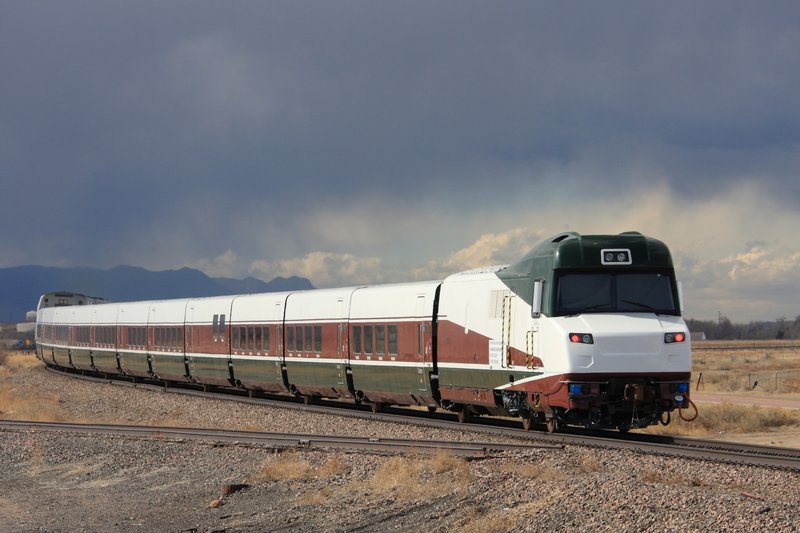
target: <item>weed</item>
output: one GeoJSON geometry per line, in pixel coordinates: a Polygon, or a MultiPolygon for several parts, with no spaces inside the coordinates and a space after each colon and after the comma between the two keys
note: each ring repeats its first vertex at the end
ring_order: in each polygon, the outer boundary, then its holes
{"type": "Polygon", "coordinates": [[[644,431],[651,433],[677,435],[686,435],[703,436],[724,433],[750,433],[774,431],[800,427],[800,411],[787,409],[759,407],[726,403],[720,404],[705,404],[700,408],[697,419],[689,423],[685,422],[674,416],[672,422],[668,427],[654,426],[644,431]]]}
{"type": "Polygon", "coordinates": [[[586,454],[580,458],[580,461],[578,467],[578,473],[589,473],[600,472],[604,470],[603,466],[598,459],[596,455],[586,454]]]}
{"type": "Polygon", "coordinates": [[[294,452],[287,452],[285,453],[280,453],[265,462],[257,473],[249,476],[245,482],[253,484],[274,481],[300,480],[309,478],[312,471],[310,463],[294,452]]]}

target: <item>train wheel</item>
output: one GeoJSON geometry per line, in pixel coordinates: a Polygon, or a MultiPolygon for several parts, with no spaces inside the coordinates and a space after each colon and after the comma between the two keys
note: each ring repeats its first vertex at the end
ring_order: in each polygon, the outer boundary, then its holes
{"type": "Polygon", "coordinates": [[[371,405],[371,411],[376,414],[381,412],[382,410],[383,405],[381,403],[377,402],[372,402],[371,405]]]}
{"type": "Polygon", "coordinates": [[[522,417],[522,426],[525,431],[530,431],[533,427],[534,423],[532,418],[528,417],[522,417]]]}
{"type": "Polygon", "coordinates": [[[432,414],[436,412],[437,410],[437,406],[433,405],[428,405],[427,408],[428,412],[432,414]]]}
{"type": "Polygon", "coordinates": [[[310,395],[304,395],[303,397],[303,401],[305,405],[312,405],[316,403],[316,398],[310,395]]]}
{"type": "Polygon", "coordinates": [[[549,433],[554,433],[560,431],[561,425],[555,416],[548,419],[546,423],[546,428],[549,433]]]}
{"type": "Polygon", "coordinates": [[[458,411],[457,416],[458,420],[460,423],[464,423],[468,422],[471,418],[471,414],[470,413],[466,407],[463,407],[458,411]]]}

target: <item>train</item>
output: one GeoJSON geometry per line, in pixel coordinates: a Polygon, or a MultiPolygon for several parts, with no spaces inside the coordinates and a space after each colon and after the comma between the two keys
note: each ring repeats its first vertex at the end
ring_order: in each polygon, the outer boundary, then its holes
{"type": "Polygon", "coordinates": [[[309,404],[325,397],[370,405],[375,412],[387,406],[418,406],[454,412],[462,423],[481,415],[516,417],[527,430],[538,424],[551,432],[574,426],[624,431],[670,422],[673,413],[690,407],[691,337],[682,316],[682,296],[669,249],[663,242],[635,231],[612,235],[585,235],[569,231],[544,240],[515,264],[464,271],[435,281],[212,297],[114,303],[65,292],[42,295],[37,309],[36,354],[46,365],[86,373],[240,389],[256,394],[274,394],[301,397],[309,404]]]}

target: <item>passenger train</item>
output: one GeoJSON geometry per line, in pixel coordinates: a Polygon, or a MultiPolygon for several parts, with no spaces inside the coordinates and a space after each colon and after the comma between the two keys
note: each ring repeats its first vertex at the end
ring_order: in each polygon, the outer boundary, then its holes
{"type": "Polygon", "coordinates": [[[63,293],[50,293],[41,297],[37,312],[37,356],[48,365],[85,372],[234,388],[303,397],[309,403],[319,398],[347,399],[379,409],[385,405],[414,405],[457,412],[460,421],[483,414],[520,417],[526,429],[539,422],[551,432],[568,425],[625,430],[669,422],[673,410],[688,408],[691,355],[689,333],[681,315],[681,296],[669,250],[662,242],[633,231],[615,235],[582,235],[571,231],[546,240],[515,264],[461,272],[438,281],[187,299],[115,303],[63,293]]]}

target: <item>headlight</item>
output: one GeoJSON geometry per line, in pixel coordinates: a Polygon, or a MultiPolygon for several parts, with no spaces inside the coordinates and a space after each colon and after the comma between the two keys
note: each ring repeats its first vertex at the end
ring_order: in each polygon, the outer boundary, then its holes
{"type": "Polygon", "coordinates": [[[664,342],[668,344],[677,343],[681,343],[685,342],[686,338],[686,334],[682,332],[677,332],[675,333],[665,333],[664,338],[664,342]]]}
{"type": "Polygon", "coordinates": [[[593,335],[586,333],[569,333],[569,340],[574,343],[593,344],[593,335]]]}

